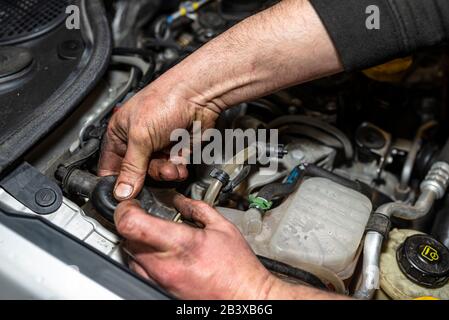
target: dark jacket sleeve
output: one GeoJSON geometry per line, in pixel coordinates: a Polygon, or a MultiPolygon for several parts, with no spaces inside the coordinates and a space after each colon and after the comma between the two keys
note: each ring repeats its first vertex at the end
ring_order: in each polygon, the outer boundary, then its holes
{"type": "Polygon", "coordinates": [[[326,28],[335,45],[346,70],[360,69],[378,64],[391,59],[407,55],[421,48],[443,43],[449,39],[449,0],[310,0],[326,28]],[[367,11],[367,6],[375,5],[379,10],[379,29],[368,29],[365,23],[370,15],[367,11]]]}

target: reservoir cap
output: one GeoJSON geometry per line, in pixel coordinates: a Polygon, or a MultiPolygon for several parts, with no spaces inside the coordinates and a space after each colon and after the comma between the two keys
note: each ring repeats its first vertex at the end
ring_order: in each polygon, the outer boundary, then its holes
{"type": "Polygon", "coordinates": [[[430,288],[437,288],[446,284],[449,278],[449,250],[441,243],[429,235],[418,234],[408,237],[398,248],[396,254],[398,264],[401,270],[408,279],[419,285],[430,288]]]}

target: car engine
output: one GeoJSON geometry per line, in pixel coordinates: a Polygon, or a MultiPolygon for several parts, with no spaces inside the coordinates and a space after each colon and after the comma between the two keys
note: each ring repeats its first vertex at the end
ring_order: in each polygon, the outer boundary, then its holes
{"type": "MultiPolygon", "coordinates": [[[[264,266],[282,279],[362,299],[408,299],[428,296],[449,300],[449,199],[446,193],[449,182],[449,130],[445,125],[449,120],[449,51],[447,46],[439,46],[362,71],[345,73],[293,87],[254,101],[248,101],[224,112],[216,122],[218,130],[276,130],[280,143],[264,145],[271,150],[265,164],[232,165],[224,160],[211,165],[189,164],[189,179],[184,182],[162,183],[148,179],[138,199],[150,215],[180,223],[186,223],[170,202],[171,196],[176,193],[207,202],[238,227],[264,266]],[[267,173],[267,167],[274,163],[277,169],[267,173]]],[[[116,202],[112,195],[115,177],[98,178],[97,167],[102,139],[111,116],[138,92],[203,45],[245,18],[272,5],[277,1],[256,1],[204,0],[200,1],[122,0],[86,0],[68,1],[19,0],[14,8],[0,2],[0,11],[10,16],[0,21],[16,28],[0,28],[0,142],[0,235],[5,227],[19,235],[120,297],[161,299],[168,296],[152,283],[146,282],[127,268],[128,255],[114,226],[113,217],[116,202]],[[71,5],[80,9],[81,28],[67,29],[66,8],[71,5]],[[34,6],[42,9],[45,22],[22,16],[34,6]]],[[[25,296],[47,297],[23,278],[19,279],[5,263],[0,263],[0,282],[18,290],[25,296]]],[[[17,250],[3,245],[0,236],[0,255],[17,250]]],[[[61,288],[53,289],[53,296],[65,296],[61,288]]],[[[32,275],[34,266],[30,265],[23,268],[32,275]]],[[[251,152],[251,146],[245,146],[244,151],[251,152]]]]}

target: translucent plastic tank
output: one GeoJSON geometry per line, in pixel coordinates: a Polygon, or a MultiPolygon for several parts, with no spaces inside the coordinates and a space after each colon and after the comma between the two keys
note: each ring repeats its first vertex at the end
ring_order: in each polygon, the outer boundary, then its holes
{"type": "Polygon", "coordinates": [[[290,196],[282,205],[266,213],[263,219],[262,231],[256,235],[249,234],[245,226],[245,212],[220,208],[221,212],[241,229],[253,249],[257,253],[301,268],[305,266],[322,268],[336,274],[341,279],[346,279],[352,275],[359,252],[360,245],[372,208],[370,200],[362,194],[323,178],[311,178],[304,181],[296,192],[290,196]]]}
{"type": "Polygon", "coordinates": [[[292,262],[297,261],[321,266],[333,271],[343,278],[349,277],[352,272],[353,266],[364,231],[372,209],[372,205],[369,199],[360,193],[323,178],[312,178],[305,181],[296,193],[289,198],[283,205],[273,210],[272,215],[282,215],[280,221],[274,229],[268,244],[273,255],[285,261],[292,262]]]}

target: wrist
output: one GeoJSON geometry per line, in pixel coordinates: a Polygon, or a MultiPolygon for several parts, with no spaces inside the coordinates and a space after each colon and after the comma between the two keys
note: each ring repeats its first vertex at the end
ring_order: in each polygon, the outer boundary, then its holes
{"type": "Polygon", "coordinates": [[[288,295],[291,290],[291,285],[273,275],[272,274],[272,279],[270,279],[270,281],[267,285],[264,300],[278,300],[289,299],[288,295]]]}
{"type": "Polygon", "coordinates": [[[246,292],[246,296],[253,300],[275,300],[282,299],[281,293],[285,299],[285,294],[288,284],[283,281],[268,271],[261,279],[258,286],[257,284],[258,282],[251,281],[250,285],[253,291],[253,292],[250,296],[246,292]]]}

